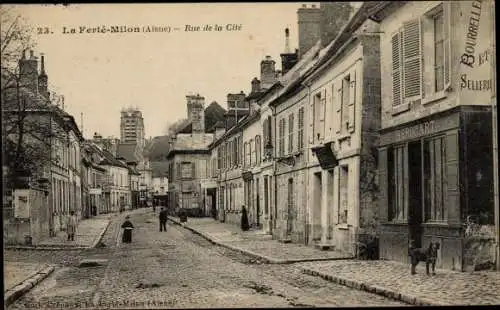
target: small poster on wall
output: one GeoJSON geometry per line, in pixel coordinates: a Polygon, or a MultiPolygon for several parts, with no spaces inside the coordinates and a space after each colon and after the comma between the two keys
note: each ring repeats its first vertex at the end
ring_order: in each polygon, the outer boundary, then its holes
{"type": "Polygon", "coordinates": [[[22,191],[16,191],[14,194],[15,199],[14,202],[14,214],[15,218],[24,219],[28,219],[30,215],[29,204],[29,198],[28,193],[24,190],[22,191]]]}

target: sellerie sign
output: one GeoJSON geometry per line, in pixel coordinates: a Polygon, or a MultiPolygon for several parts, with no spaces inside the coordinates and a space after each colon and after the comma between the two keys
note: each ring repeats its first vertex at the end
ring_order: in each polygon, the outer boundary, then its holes
{"type": "Polygon", "coordinates": [[[492,8],[491,1],[487,0],[481,1],[466,1],[454,2],[460,9],[458,21],[463,30],[463,38],[460,48],[460,66],[459,75],[457,78],[457,88],[460,93],[460,104],[487,104],[490,99],[490,93],[492,90],[492,81],[491,76],[492,72],[491,63],[493,33],[491,12],[492,8]]]}

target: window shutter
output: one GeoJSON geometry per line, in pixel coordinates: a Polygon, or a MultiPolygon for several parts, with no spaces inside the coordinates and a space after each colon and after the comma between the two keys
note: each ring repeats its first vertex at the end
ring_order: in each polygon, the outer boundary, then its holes
{"type": "Polygon", "coordinates": [[[177,174],[177,178],[180,179],[181,177],[181,164],[179,163],[176,164],[177,174]]]}
{"type": "Polygon", "coordinates": [[[392,97],[393,106],[399,106],[402,102],[402,64],[401,37],[401,33],[399,32],[393,35],[391,42],[392,46],[392,91],[393,99],[392,97]]]}
{"type": "Polygon", "coordinates": [[[446,166],[445,174],[446,180],[446,203],[449,207],[448,210],[448,221],[452,223],[456,223],[460,221],[460,190],[459,186],[460,182],[459,175],[459,136],[458,132],[454,132],[446,135],[446,146],[445,150],[446,166]]]}
{"type": "Polygon", "coordinates": [[[314,128],[314,124],[315,118],[314,120],[315,111],[314,100],[314,96],[313,96],[310,101],[309,105],[310,105],[308,112],[308,121],[309,127],[308,136],[309,144],[313,144],[314,142],[314,134],[315,136],[314,128]]]}
{"type": "Polygon", "coordinates": [[[335,131],[336,133],[340,133],[342,126],[342,87],[343,79],[341,84],[340,82],[340,87],[335,91],[336,101],[336,109],[335,126],[335,131]]]}
{"type": "Polygon", "coordinates": [[[273,140],[272,133],[272,120],[271,116],[268,116],[268,140],[271,144],[273,143],[272,138],[273,140]]]}
{"type": "Polygon", "coordinates": [[[351,133],[355,130],[355,114],[356,92],[356,71],[354,70],[350,75],[350,96],[348,106],[349,119],[348,128],[351,133]]]}
{"type": "Polygon", "coordinates": [[[268,120],[266,118],[263,123],[263,133],[264,141],[264,145],[267,144],[268,140],[268,123],[267,125],[268,120]]]}
{"type": "Polygon", "coordinates": [[[324,139],[326,127],[325,116],[326,118],[326,93],[327,95],[326,86],[321,93],[321,98],[320,102],[321,102],[320,121],[320,131],[321,139],[324,139]]]}
{"type": "Polygon", "coordinates": [[[444,87],[445,91],[449,89],[451,85],[451,37],[450,39],[451,33],[451,7],[452,1],[444,1],[443,4],[444,33],[444,40],[443,44],[444,48],[444,87]]]}
{"type": "Polygon", "coordinates": [[[419,19],[417,19],[405,23],[403,27],[403,47],[404,63],[403,68],[404,84],[404,99],[410,98],[421,97],[421,88],[422,84],[421,79],[422,75],[421,73],[422,69],[421,62],[421,23],[419,19]]]}
{"type": "Polygon", "coordinates": [[[195,163],[191,163],[192,168],[191,170],[192,174],[192,178],[196,178],[195,163]]]}

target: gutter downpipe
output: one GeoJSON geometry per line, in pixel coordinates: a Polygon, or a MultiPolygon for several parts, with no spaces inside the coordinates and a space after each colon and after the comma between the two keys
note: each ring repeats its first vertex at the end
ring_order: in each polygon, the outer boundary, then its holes
{"type": "MultiPolygon", "coordinates": [[[[311,196],[310,190],[306,190],[306,204],[307,212],[305,212],[304,222],[305,226],[306,235],[304,239],[305,239],[305,245],[309,245],[310,241],[312,242],[311,235],[312,225],[310,222],[310,216],[312,203],[310,202],[311,196]]],[[[305,152],[307,153],[305,157],[306,161],[305,163],[306,169],[306,177],[305,175],[306,183],[306,188],[310,188],[310,177],[309,168],[311,152],[310,151],[310,143],[309,139],[311,126],[305,127],[308,128],[306,137],[307,145],[305,145],[305,152]]],[[[307,82],[302,83],[307,89],[307,100],[306,105],[310,106],[311,99],[311,83],[307,82]]],[[[312,113],[310,108],[306,110],[310,111],[307,114],[307,120],[311,120],[309,113],[312,113]]]]}
{"type": "Polygon", "coordinates": [[[491,0],[491,7],[490,14],[492,25],[491,30],[491,67],[490,65],[492,84],[491,100],[492,116],[492,133],[493,143],[492,147],[493,163],[493,178],[494,184],[493,188],[494,194],[494,210],[496,234],[495,233],[496,249],[496,270],[500,272],[500,219],[499,196],[499,185],[498,162],[498,125],[496,91],[496,56],[495,54],[496,48],[495,7],[495,1],[491,0]]]}

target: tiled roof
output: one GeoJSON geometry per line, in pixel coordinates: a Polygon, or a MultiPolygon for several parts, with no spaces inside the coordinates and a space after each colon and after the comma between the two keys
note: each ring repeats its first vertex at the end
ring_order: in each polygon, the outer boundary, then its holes
{"type": "Polygon", "coordinates": [[[136,143],[121,143],[118,145],[117,152],[118,156],[124,157],[127,162],[140,162],[142,158],[141,154],[140,154],[136,143]]]}
{"type": "Polygon", "coordinates": [[[168,174],[169,166],[167,161],[151,161],[152,175],[152,177],[156,177],[167,176],[168,174]]]}

